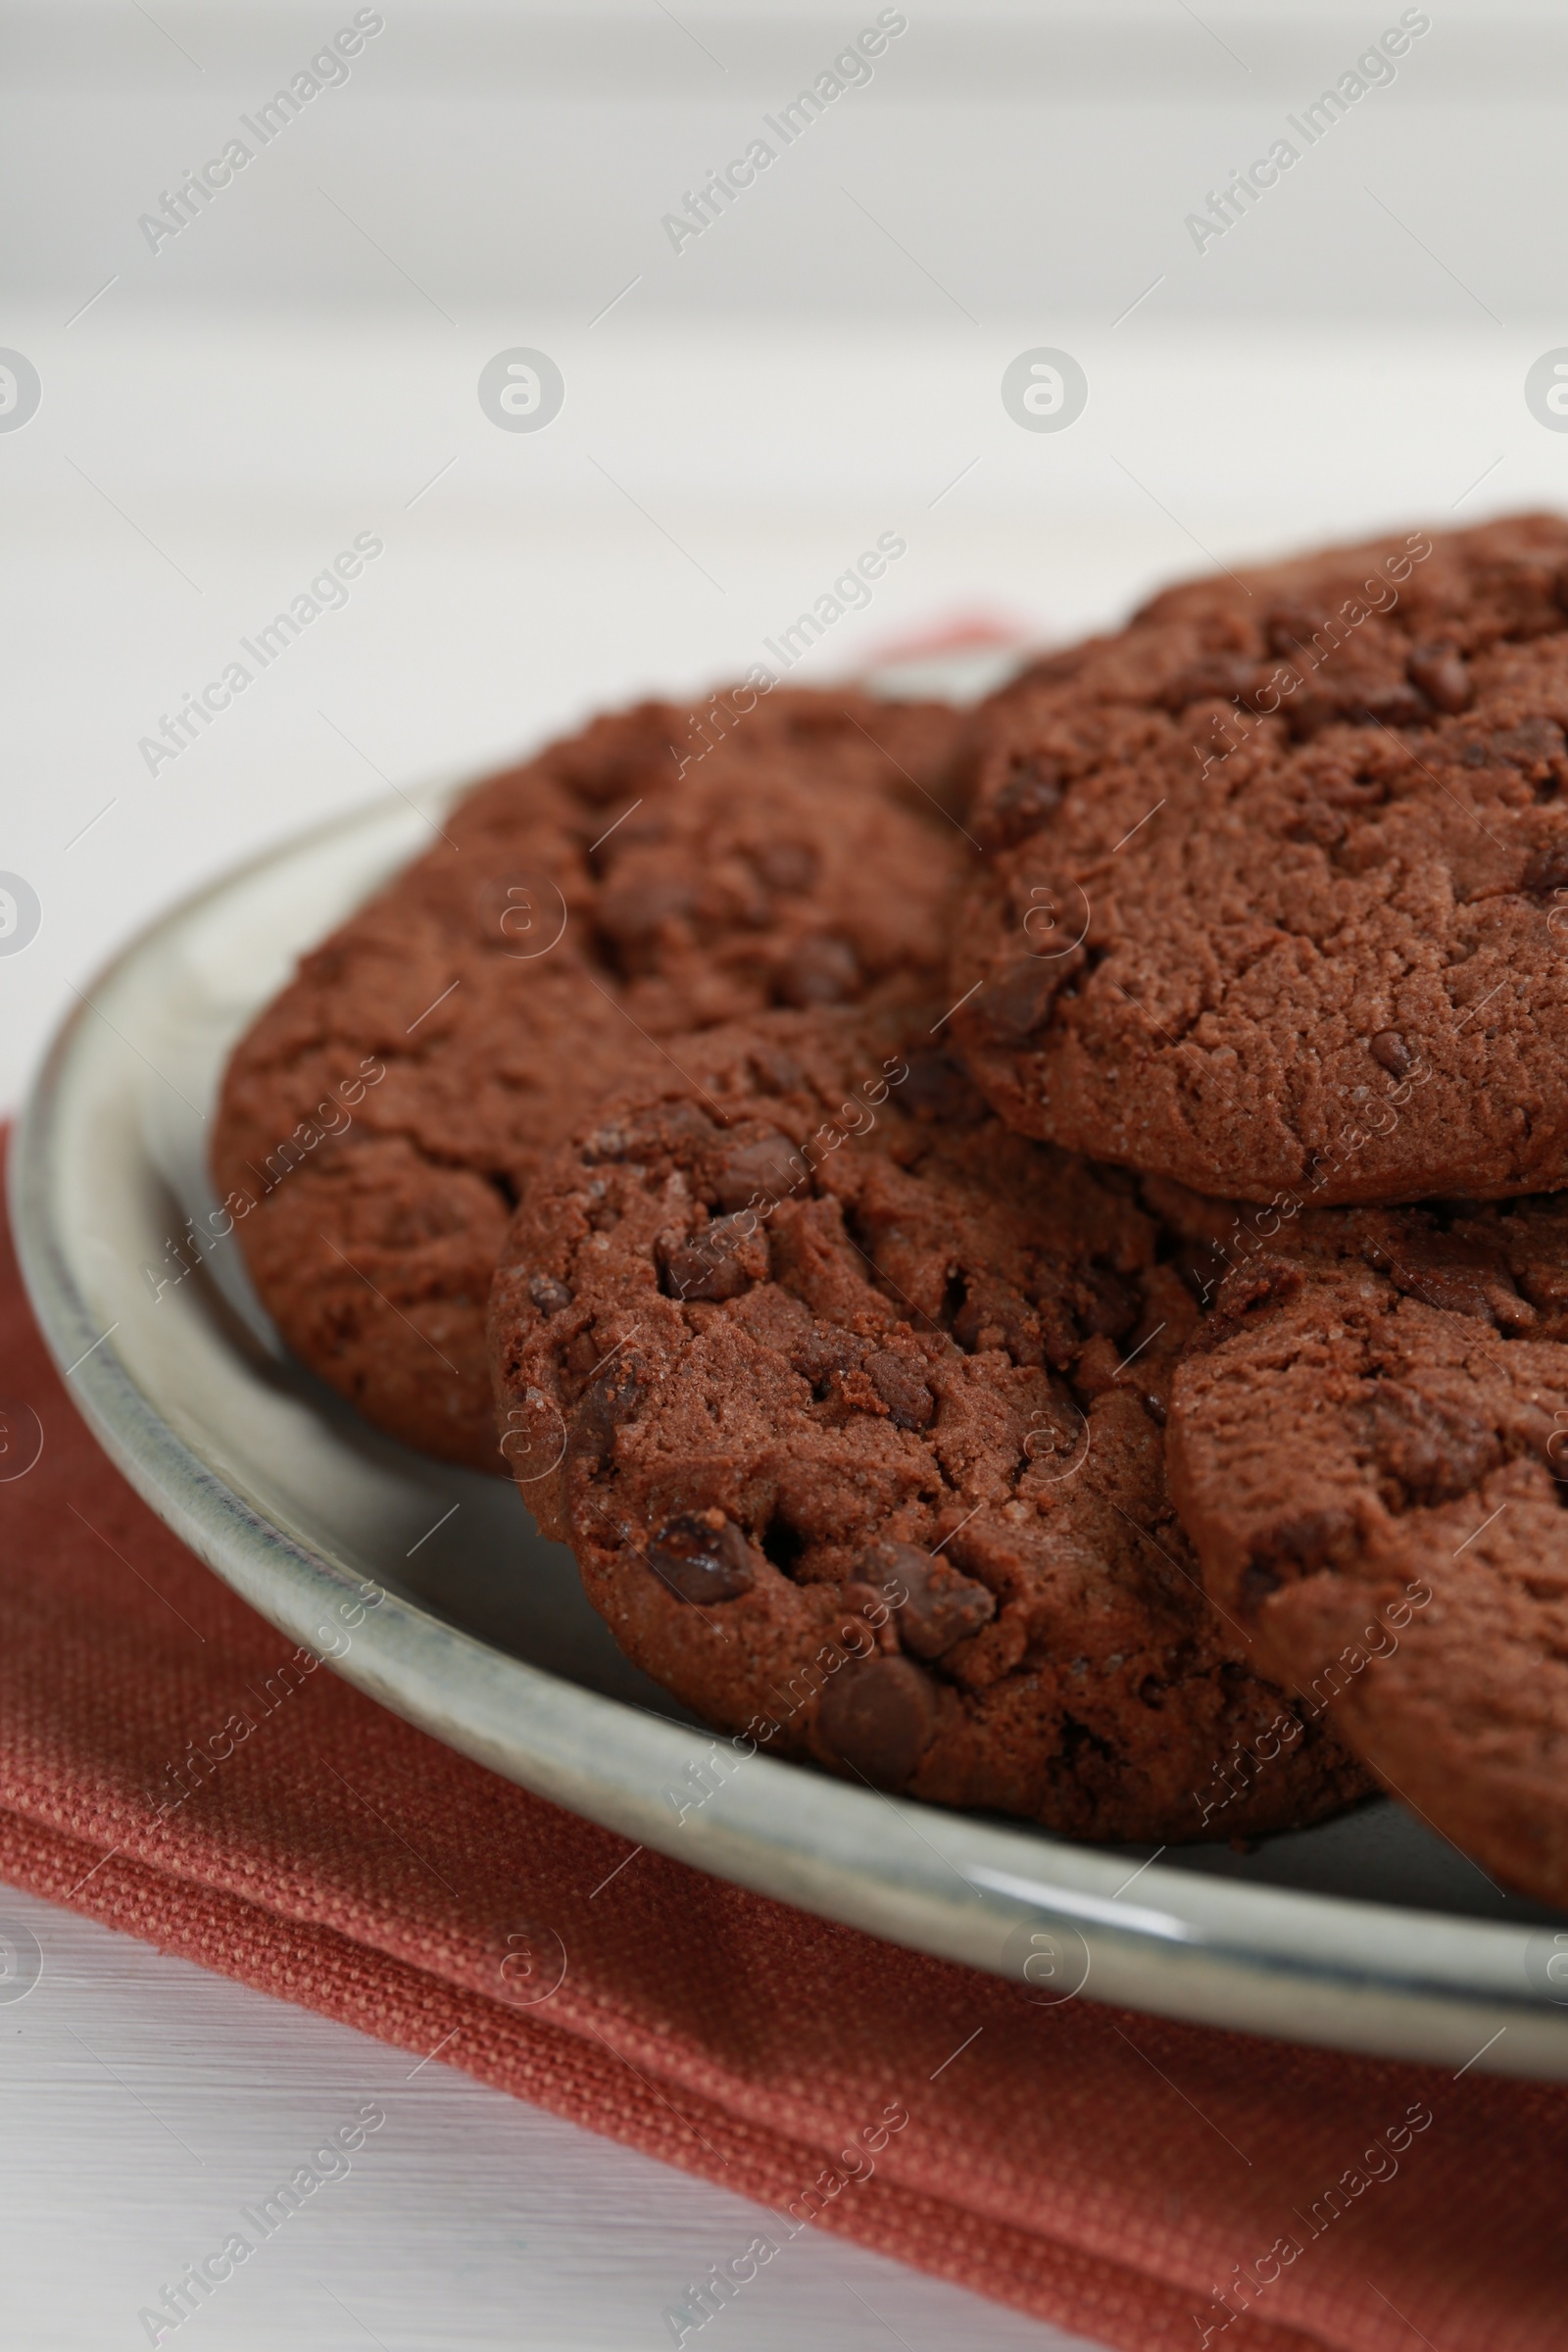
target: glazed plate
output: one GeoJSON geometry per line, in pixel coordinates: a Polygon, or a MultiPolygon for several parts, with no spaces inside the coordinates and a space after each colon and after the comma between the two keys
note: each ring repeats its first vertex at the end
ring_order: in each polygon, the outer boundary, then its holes
{"type": "MultiPolygon", "coordinates": [[[[168,1525],[262,1614],[385,1706],[502,1775],[640,1843],[768,1895],[915,1948],[1014,1978],[1024,1999],[1097,1999],[1242,2031],[1464,2067],[1568,2080],[1568,1919],[1505,1895],[1473,1864],[1398,1805],[1380,1799],[1322,1829],[1269,1838],[1243,1855],[1222,1842],[1149,1853],[1069,1845],[1018,1824],[900,1800],[713,1740],[620,1656],[584,1598],[569,1552],[541,1540],[511,1485],[431,1462],[378,1436],[286,1356],[247,1282],[235,1240],[215,1238],[205,1150],[220,1074],[231,1044],[308,948],[431,837],[431,815],[401,795],[294,842],[211,886],[153,924],[78,999],[38,1078],[13,1154],[14,1216],[25,1276],[49,1344],[81,1410],[125,1475],[168,1525]]],[[[451,790],[422,798],[436,815],[451,790]]]]}

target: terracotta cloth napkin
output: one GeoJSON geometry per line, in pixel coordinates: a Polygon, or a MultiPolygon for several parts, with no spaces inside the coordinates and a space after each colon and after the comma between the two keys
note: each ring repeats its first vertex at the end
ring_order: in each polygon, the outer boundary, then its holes
{"type": "MultiPolygon", "coordinates": [[[[0,1878],[242,1981],[343,2021],[770,2205],[778,2245],[803,2219],[1129,2352],[1200,2346],[1522,2352],[1564,2342],[1568,2093],[1494,2078],[1349,2059],[1076,2001],[1044,2009],[1018,1988],[757,1898],[567,1815],[466,1761],[373,1704],[323,1666],[279,1696],[291,1644],[228,1592],[134,1496],[78,1420],[30,1320],[6,1231],[0,1234],[0,1396],[38,1414],[44,1446],[34,1468],[0,1484],[0,1878]],[[222,1746],[230,1716],[254,1727],[159,1821],[189,1744],[222,1746]],[[567,1961],[559,1989],[530,2001],[556,1975],[554,1933],[567,1961]]],[[[756,2265],[739,2226],[731,2279],[756,2265]]]]}

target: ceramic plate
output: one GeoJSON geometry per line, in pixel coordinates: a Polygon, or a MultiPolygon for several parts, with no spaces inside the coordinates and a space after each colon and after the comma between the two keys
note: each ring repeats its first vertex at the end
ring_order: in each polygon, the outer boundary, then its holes
{"type": "Polygon", "coordinates": [[[541,1540],[508,1484],[431,1462],[379,1437],[286,1356],[248,1284],[233,1240],[213,1244],[179,1280],[182,1238],[217,1205],[203,1165],[211,1110],[229,1045],[314,943],[429,838],[428,818],[402,797],[310,834],[215,884],[156,922],[92,984],[58,1036],[23,1120],[13,1159],[14,1216],[27,1283],[51,1348],[82,1411],[127,1478],[169,1525],[290,1641],[336,1653],[335,1669],[389,1708],[504,1776],[636,1841],[769,1895],[907,1945],[1015,1978],[1027,1999],[1098,1998],[1186,2019],[1402,2057],[1568,2080],[1568,1919],[1508,1896],[1400,1807],[1379,1800],[1325,1828],[1267,1839],[1244,1857],[1222,1844],[1147,1854],[1066,1844],[1018,1825],[890,1798],[708,1737],[620,1656],[583,1596],[569,1553],[541,1540]],[[348,1632],[341,1621],[366,1584],[382,1596],[348,1632]]]}

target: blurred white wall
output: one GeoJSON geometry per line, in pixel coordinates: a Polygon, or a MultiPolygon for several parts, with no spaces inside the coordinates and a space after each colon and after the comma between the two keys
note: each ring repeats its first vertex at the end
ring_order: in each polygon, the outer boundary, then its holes
{"type": "Polygon", "coordinates": [[[1334,533],[1563,501],[1568,436],[1525,402],[1527,370],[1568,339],[1562,262],[1568,19],[1559,8],[1137,5],[783,9],[633,1],[574,10],[386,0],[346,71],[263,142],[241,126],[366,12],[346,3],[58,0],[0,8],[0,343],[37,370],[37,413],[0,407],[0,616],[10,688],[0,708],[0,870],[24,874],[43,907],[38,936],[0,962],[0,1103],[15,1101],[47,1028],[115,944],[195,880],[335,806],[482,762],[599,704],[654,685],[686,693],[744,663],[885,529],[908,552],[801,666],[806,677],[855,670],[899,637],[976,617],[1047,637],[1111,618],[1161,578],[1334,533]],[[141,742],[361,531],[386,552],[200,739],[151,773],[141,742]],[[1008,363],[1042,347],[1069,352],[1085,373],[1088,406],[1064,431],[1024,430],[1002,400],[1008,363]],[[486,364],[520,347],[551,357],[565,398],[544,430],[503,431],[479,404],[486,364]],[[762,126],[883,14],[905,19],[871,68],[788,145],[762,126]],[[662,220],[760,135],[774,161],[677,252],[662,220]],[[1283,135],[1299,157],[1200,250],[1187,220],[1283,135]],[[1427,20],[1384,76],[1308,143],[1306,112],[1402,20],[1427,20]],[[139,224],[238,134],[254,153],[174,234],[139,224]]]}
{"type": "Polygon", "coordinates": [[[1312,7],[1184,5],[1183,0],[1016,1],[910,0],[868,83],[836,100],[713,233],[671,252],[660,220],[879,16],[877,0],[796,8],[628,0],[574,8],[384,0],[385,28],[215,208],[203,233],[146,252],[136,218],[356,15],[345,0],[35,0],[0,9],[8,245],[16,290],[81,295],[120,269],[118,298],[371,305],[409,295],[399,265],[454,314],[509,298],[587,317],[639,270],[638,316],[668,320],[743,309],[855,318],[940,318],[942,298],[921,266],[981,318],[1037,307],[1109,316],[1164,270],[1153,317],[1465,319],[1465,280],[1503,318],[1541,303],[1553,275],[1568,180],[1559,111],[1568,74],[1568,17],[1554,4],[1489,7],[1484,0],[1330,0],[1312,7]],[[1367,95],[1258,209],[1249,232],[1195,250],[1183,220],[1404,18],[1431,24],[1367,95]],[[384,259],[319,199],[321,182],[387,250],[384,259]],[[845,185],[909,252],[907,260],[844,198],[845,185]],[[1416,230],[1430,254],[1377,208],[1379,197],[1416,230]]]}

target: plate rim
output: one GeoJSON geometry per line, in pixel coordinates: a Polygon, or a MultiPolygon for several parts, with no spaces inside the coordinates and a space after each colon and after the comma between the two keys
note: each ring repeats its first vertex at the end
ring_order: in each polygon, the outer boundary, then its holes
{"type": "MultiPolygon", "coordinates": [[[[1490,2027],[1508,2046],[1469,2057],[1483,2071],[1568,2079],[1568,2012],[1529,1984],[1526,1946],[1542,1929],[1145,1864],[1136,1899],[1117,1910],[1123,1856],[1018,1827],[856,1788],[758,1752],[686,1820],[662,1808],[662,1793],[723,1735],[691,1731],[514,1656],[390,1589],[339,1656],[321,1660],[405,1720],[536,1794],[699,1869],[875,1936],[1017,1981],[1004,1949],[1026,1927],[1082,1944],[1095,1998],[1206,2025],[1414,2061],[1447,2058],[1490,2027]],[[1341,1931],[1359,1956],[1333,1951],[1341,1931]]],[[[228,1485],[170,1424],[89,1313],[57,1214],[63,1192],[53,1179],[89,1011],[173,934],[247,883],[348,835],[399,830],[403,810],[378,795],[249,855],[158,911],[102,963],[55,1029],[11,1137],[9,1178],[13,1229],[25,1288],[55,1365],[99,1442],[147,1505],[226,1584],[304,1648],[322,1608],[362,1581],[328,1549],[301,1541],[228,1485]]],[[[420,787],[420,798],[451,799],[470,778],[420,787]]]]}

